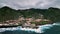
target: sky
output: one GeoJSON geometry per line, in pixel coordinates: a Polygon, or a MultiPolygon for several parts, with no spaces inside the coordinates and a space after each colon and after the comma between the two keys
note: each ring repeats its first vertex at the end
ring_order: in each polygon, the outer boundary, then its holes
{"type": "Polygon", "coordinates": [[[7,6],[8,6],[15,9],[26,9],[33,8],[46,9],[50,7],[53,7],[60,8],[60,0],[0,0],[0,7],[7,6]]]}

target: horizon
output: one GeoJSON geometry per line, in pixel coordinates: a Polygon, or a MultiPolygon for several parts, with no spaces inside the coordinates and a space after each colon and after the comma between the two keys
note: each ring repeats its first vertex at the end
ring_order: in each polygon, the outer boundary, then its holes
{"type": "MultiPolygon", "coordinates": [[[[29,10],[27,9],[15,9],[8,6],[2,6],[4,7],[0,7],[0,10],[2,8],[6,8],[6,7],[11,9],[18,10],[29,10]]],[[[28,8],[31,9],[42,9],[40,8],[28,8]]],[[[50,7],[46,9],[46,10],[50,8],[55,8],[57,7],[50,7]]],[[[60,9],[60,8],[58,8],[56,9],[60,9]]],[[[45,10],[44,8],[43,10],[45,10]]]]}

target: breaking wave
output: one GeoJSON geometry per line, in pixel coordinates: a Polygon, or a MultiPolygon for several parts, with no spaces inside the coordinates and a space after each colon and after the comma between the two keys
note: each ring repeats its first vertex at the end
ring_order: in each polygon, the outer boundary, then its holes
{"type": "Polygon", "coordinates": [[[0,32],[8,31],[12,31],[19,30],[26,31],[30,32],[28,31],[33,32],[40,33],[44,33],[46,29],[49,29],[55,25],[60,25],[56,23],[52,23],[54,24],[49,24],[38,26],[40,28],[35,29],[29,28],[22,28],[21,26],[8,28],[0,28],[0,32]]]}

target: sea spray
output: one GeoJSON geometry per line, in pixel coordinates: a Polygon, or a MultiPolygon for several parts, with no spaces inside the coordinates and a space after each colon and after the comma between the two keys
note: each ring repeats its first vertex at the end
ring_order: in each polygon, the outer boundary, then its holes
{"type": "Polygon", "coordinates": [[[42,33],[44,33],[46,29],[49,29],[55,25],[59,25],[59,23],[55,23],[51,24],[47,24],[38,26],[38,28],[37,29],[29,28],[23,28],[20,26],[16,27],[4,28],[0,28],[0,32],[9,31],[21,30],[31,32],[42,33]]]}
{"type": "Polygon", "coordinates": [[[46,29],[49,29],[54,26],[51,24],[47,24],[45,25],[37,26],[40,27],[36,29],[34,28],[35,29],[31,28],[22,28],[21,26],[8,28],[0,28],[0,32],[9,31],[21,30],[31,32],[42,33],[44,33],[46,29]]]}

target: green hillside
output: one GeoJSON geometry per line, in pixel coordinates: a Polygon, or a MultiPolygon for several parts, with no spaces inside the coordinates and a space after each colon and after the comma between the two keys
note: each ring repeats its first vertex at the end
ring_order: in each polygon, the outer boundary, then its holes
{"type": "Polygon", "coordinates": [[[44,18],[52,20],[54,22],[60,22],[60,9],[51,7],[47,9],[34,9],[34,8],[23,10],[19,10],[21,9],[17,10],[13,9],[6,6],[1,8],[0,9],[0,21],[4,21],[12,19],[17,19],[19,16],[24,15],[22,16],[26,18],[29,17],[39,18],[41,13],[43,16],[44,14],[44,18]]]}

